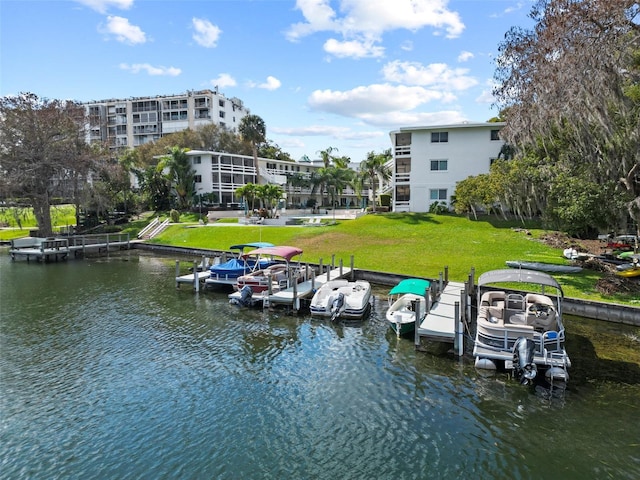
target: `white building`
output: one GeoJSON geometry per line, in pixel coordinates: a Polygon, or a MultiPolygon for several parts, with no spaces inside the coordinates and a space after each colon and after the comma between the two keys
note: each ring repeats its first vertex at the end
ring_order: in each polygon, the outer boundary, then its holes
{"type": "MultiPolygon", "coordinates": [[[[198,195],[214,193],[220,206],[227,208],[237,208],[243,203],[243,198],[238,198],[235,192],[239,188],[249,183],[258,183],[254,159],[250,156],[218,152],[191,150],[186,153],[190,157],[195,176],[195,190],[198,195]]],[[[295,187],[289,184],[288,178],[294,174],[299,174],[303,177],[310,178],[312,172],[319,167],[308,163],[283,161],[258,157],[261,184],[274,184],[282,186],[286,193],[286,202],[288,206],[304,206],[310,197],[311,187],[295,187]]]]}
{"type": "Polygon", "coordinates": [[[165,135],[187,129],[194,129],[202,125],[214,123],[236,132],[242,118],[249,113],[238,98],[227,98],[216,91],[202,90],[175,95],[160,95],[152,97],[138,97],[126,99],[111,99],[84,103],[89,119],[89,124],[87,128],[87,139],[88,143],[99,142],[108,144],[111,149],[134,147],[156,140],[165,135]]]}
{"type": "Polygon", "coordinates": [[[451,125],[424,127],[408,127],[390,132],[393,154],[393,174],[391,183],[393,188],[393,212],[428,212],[431,205],[435,202],[443,202],[449,206],[456,187],[456,183],[468,177],[489,172],[490,165],[498,156],[504,143],[499,137],[499,131],[506,124],[498,122],[494,123],[466,123],[451,125]]]}

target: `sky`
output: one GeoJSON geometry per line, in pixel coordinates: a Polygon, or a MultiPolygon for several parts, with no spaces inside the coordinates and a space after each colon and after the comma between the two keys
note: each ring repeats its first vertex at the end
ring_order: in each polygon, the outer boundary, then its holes
{"type": "Polygon", "coordinates": [[[239,97],[250,112],[264,119],[268,139],[297,160],[305,155],[316,160],[319,151],[333,148],[332,153],[359,162],[370,152],[379,153],[391,147],[389,132],[399,128],[486,121],[498,115],[492,96],[496,56],[505,34],[512,27],[531,28],[529,13],[533,0],[76,0],[0,0],[0,97],[27,91],[48,99],[68,99],[84,102],[118,98],[179,94],[189,90],[218,89],[226,98],[239,97]]]}

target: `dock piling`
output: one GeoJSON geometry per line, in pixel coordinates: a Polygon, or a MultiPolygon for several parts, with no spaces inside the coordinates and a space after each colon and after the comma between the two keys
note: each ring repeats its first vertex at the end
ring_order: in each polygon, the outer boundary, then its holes
{"type": "Polygon", "coordinates": [[[354,255],[351,255],[350,258],[350,273],[351,281],[353,281],[355,280],[354,263],[354,255]]]}
{"type": "MultiPolygon", "coordinates": [[[[414,343],[416,347],[420,347],[420,336],[419,331],[421,315],[421,302],[414,300],[412,303],[412,308],[414,308],[415,316],[414,343]]],[[[397,330],[399,336],[400,325],[398,325],[397,330]]],[[[429,310],[427,306],[426,311],[429,310]]]]}

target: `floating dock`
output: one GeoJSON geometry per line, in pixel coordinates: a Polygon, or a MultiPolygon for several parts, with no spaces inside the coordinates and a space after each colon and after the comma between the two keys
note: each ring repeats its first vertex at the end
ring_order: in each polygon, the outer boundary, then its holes
{"type": "Polygon", "coordinates": [[[417,333],[420,337],[430,340],[443,341],[453,343],[457,332],[456,326],[457,318],[460,314],[460,306],[463,299],[465,287],[464,283],[454,282],[448,282],[438,297],[432,304],[428,313],[417,329],[417,333]]]}
{"type": "MultiPolygon", "coordinates": [[[[291,306],[295,311],[300,309],[301,299],[309,298],[313,296],[317,289],[329,281],[346,277],[352,272],[351,268],[341,268],[329,269],[321,275],[297,284],[290,287],[271,294],[268,294],[263,297],[263,306],[280,305],[291,306]]],[[[239,292],[235,292],[229,296],[237,294],[239,298],[239,292]]]]}
{"type": "Polygon", "coordinates": [[[104,253],[114,249],[130,249],[130,243],[129,234],[119,233],[115,234],[102,234],[61,237],[51,237],[45,238],[29,237],[12,240],[9,252],[13,260],[24,257],[28,262],[32,259],[45,262],[65,260],[72,254],[75,259],[91,252],[104,253]]]}

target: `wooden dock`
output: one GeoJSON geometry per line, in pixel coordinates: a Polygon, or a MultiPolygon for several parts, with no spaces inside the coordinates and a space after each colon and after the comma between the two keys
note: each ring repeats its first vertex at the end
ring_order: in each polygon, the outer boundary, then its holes
{"type": "Polygon", "coordinates": [[[13,260],[24,257],[28,262],[32,259],[45,262],[65,260],[73,254],[73,258],[79,258],[90,252],[105,253],[115,249],[130,249],[130,243],[129,234],[118,233],[114,234],[101,234],[64,237],[51,237],[47,238],[29,237],[12,240],[9,252],[13,260]]]}

